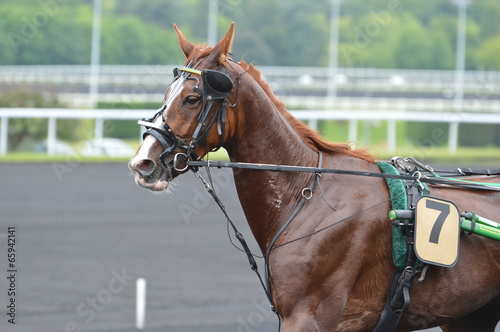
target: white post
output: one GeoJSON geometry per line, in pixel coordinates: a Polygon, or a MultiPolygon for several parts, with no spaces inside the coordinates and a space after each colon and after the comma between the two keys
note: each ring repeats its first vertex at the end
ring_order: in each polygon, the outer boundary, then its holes
{"type": "Polygon", "coordinates": [[[48,126],[47,147],[47,154],[50,155],[54,155],[55,153],[56,138],[57,128],[57,118],[53,117],[49,117],[48,120],[48,126]]]}
{"type": "Polygon", "coordinates": [[[8,148],[8,128],[9,118],[7,117],[3,117],[1,118],[0,131],[0,155],[5,156],[7,152],[8,148]]]}
{"type": "Polygon", "coordinates": [[[454,111],[461,111],[462,109],[464,93],[464,82],[465,60],[466,38],[466,21],[467,7],[471,1],[469,0],[452,0],[452,2],[458,6],[457,32],[456,55],[456,61],[454,89],[455,90],[454,107],[454,111]]]}
{"type": "Polygon", "coordinates": [[[102,118],[96,118],[95,121],[95,131],[94,136],[96,140],[101,140],[104,136],[104,119],[102,118]]]}
{"type": "Polygon", "coordinates": [[[312,118],[308,120],[308,127],[311,129],[316,131],[318,126],[318,119],[316,118],[312,118]]]}
{"type": "Polygon", "coordinates": [[[449,134],[448,149],[449,153],[453,154],[456,153],[458,144],[458,131],[459,123],[455,121],[451,121],[449,124],[449,134]]]}
{"type": "Polygon", "coordinates": [[[210,0],[209,3],[208,23],[208,27],[207,31],[208,35],[207,37],[208,43],[209,46],[213,47],[216,45],[217,41],[217,28],[218,6],[218,0],[210,0]]]}
{"type": "Polygon", "coordinates": [[[89,99],[90,107],[96,107],[98,101],[99,89],[100,60],[101,29],[102,4],[102,0],[94,0],[93,9],[93,26],[92,31],[91,54],[90,79],[89,94],[89,99]]]}
{"type": "Polygon", "coordinates": [[[348,141],[352,142],[356,142],[357,140],[357,129],[358,121],[353,119],[351,119],[350,121],[349,119],[348,136],[348,141]]]}
{"type": "Polygon", "coordinates": [[[136,281],[136,328],[140,330],[144,329],[145,324],[146,304],[146,280],[142,278],[138,278],[136,281]]]}
{"type": "Polygon", "coordinates": [[[394,120],[388,120],[387,127],[387,148],[388,152],[392,153],[395,152],[396,148],[396,121],[394,120]]]}
{"type": "Polygon", "coordinates": [[[329,51],[328,76],[328,83],[327,96],[331,98],[334,102],[337,95],[337,85],[336,78],[338,70],[338,54],[339,32],[340,8],[342,0],[331,0],[330,31],[329,51]]]}

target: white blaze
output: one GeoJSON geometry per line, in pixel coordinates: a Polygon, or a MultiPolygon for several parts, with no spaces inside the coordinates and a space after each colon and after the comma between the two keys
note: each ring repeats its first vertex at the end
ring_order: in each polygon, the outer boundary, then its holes
{"type": "MultiPolygon", "coordinates": [[[[133,159],[132,164],[138,161],[146,159],[151,159],[150,154],[152,150],[154,145],[157,140],[151,135],[146,135],[146,136],[142,144],[137,153],[133,159]]],[[[169,88],[164,105],[166,105],[165,110],[168,112],[170,105],[181,93],[184,87],[183,84],[185,79],[181,78],[172,83],[172,84],[169,88]]],[[[154,123],[159,126],[164,126],[162,116],[157,116],[154,123]]]]}

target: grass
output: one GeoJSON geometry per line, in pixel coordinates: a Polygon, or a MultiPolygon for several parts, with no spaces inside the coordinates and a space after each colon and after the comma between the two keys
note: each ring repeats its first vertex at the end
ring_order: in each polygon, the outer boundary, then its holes
{"type": "MultiPolygon", "coordinates": [[[[407,146],[402,148],[398,148],[395,152],[388,152],[382,144],[378,144],[367,148],[378,159],[386,160],[390,159],[394,156],[406,157],[411,156],[426,163],[453,164],[459,167],[466,167],[475,165],[500,167],[500,149],[492,147],[477,148],[467,147],[459,147],[458,151],[454,154],[449,153],[447,147],[437,147],[407,146]]],[[[13,152],[1,157],[0,162],[21,163],[63,162],[94,163],[114,162],[121,163],[127,163],[130,158],[126,157],[113,158],[109,157],[93,157],[79,155],[69,156],[49,156],[43,153],[23,152],[13,152]]],[[[210,153],[209,158],[213,160],[228,160],[227,152],[223,149],[210,153]]]]}
{"type": "MultiPolygon", "coordinates": [[[[500,148],[491,145],[483,147],[459,147],[457,153],[449,153],[447,146],[447,133],[444,129],[439,136],[432,136],[433,132],[421,134],[429,128],[435,131],[441,128],[435,125],[416,127],[409,126],[403,122],[397,122],[396,138],[397,150],[390,153],[387,149],[387,123],[382,121],[378,122],[368,121],[359,121],[357,133],[358,147],[366,148],[378,159],[388,160],[395,156],[407,157],[411,156],[430,164],[451,164],[464,167],[478,165],[500,167],[500,148]],[[427,136],[435,138],[431,140],[422,138],[427,136]],[[426,145],[418,144],[423,141],[426,145]]],[[[13,152],[0,157],[0,162],[112,162],[126,163],[129,159],[128,157],[117,158],[103,157],[89,157],[78,154],[74,156],[49,156],[43,153],[25,152],[13,152]]],[[[348,127],[346,122],[338,121],[320,121],[318,127],[319,133],[325,136],[327,140],[334,142],[346,142],[348,138],[348,127]]],[[[209,158],[215,160],[228,160],[227,153],[223,149],[210,154],[209,158]]],[[[134,150],[141,144],[140,139],[132,139],[126,141],[134,150]]],[[[72,143],[74,150],[79,151],[81,147],[81,143],[72,143]]]]}

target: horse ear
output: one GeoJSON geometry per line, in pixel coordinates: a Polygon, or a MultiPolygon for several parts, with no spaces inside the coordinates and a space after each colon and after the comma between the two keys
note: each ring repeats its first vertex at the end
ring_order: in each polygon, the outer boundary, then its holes
{"type": "Polygon", "coordinates": [[[194,44],[189,41],[183,34],[177,26],[175,23],[173,26],[177,34],[180,45],[180,46],[186,57],[190,57],[189,56],[194,49],[195,48],[194,44]]]}
{"type": "Polygon", "coordinates": [[[235,28],[234,22],[232,22],[226,34],[217,44],[213,49],[209,56],[209,60],[221,63],[226,60],[226,58],[231,49],[234,36],[234,26],[235,28]]]}

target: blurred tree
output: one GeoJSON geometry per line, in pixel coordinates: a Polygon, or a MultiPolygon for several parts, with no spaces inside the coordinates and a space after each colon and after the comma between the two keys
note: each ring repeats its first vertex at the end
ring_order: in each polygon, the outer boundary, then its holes
{"type": "Polygon", "coordinates": [[[252,16],[253,20],[243,20],[237,27],[237,37],[235,41],[234,48],[236,55],[241,54],[245,58],[250,59],[260,65],[275,65],[322,66],[326,65],[328,46],[329,23],[328,12],[329,7],[324,4],[313,2],[304,3],[303,1],[296,0],[284,2],[273,1],[259,2],[240,2],[245,16],[252,16]]]}
{"type": "Polygon", "coordinates": [[[432,58],[433,64],[431,68],[436,69],[454,69],[455,65],[455,54],[456,32],[457,29],[455,16],[445,14],[431,19],[428,25],[428,28],[431,33],[432,43],[432,58]]]}
{"type": "MultiPolygon", "coordinates": [[[[8,2],[0,5],[0,14],[8,12],[5,19],[0,20],[0,29],[5,32],[0,39],[0,60],[0,64],[88,64],[90,60],[90,47],[92,23],[92,8],[87,5],[54,7],[52,11],[45,11],[43,7],[8,2]]],[[[102,27],[101,64],[166,64],[175,63],[181,60],[182,52],[178,49],[176,35],[170,26],[160,28],[129,15],[113,17],[105,12],[102,27]]]]}
{"type": "Polygon", "coordinates": [[[475,61],[475,57],[477,49],[481,46],[481,37],[482,33],[481,28],[476,22],[469,20],[468,19],[466,27],[466,44],[465,67],[466,70],[473,70],[477,69],[477,65],[475,61]]]}
{"type": "Polygon", "coordinates": [[[427,30],[424,27],[413,15],[405,13],[401,20],[405,23],[400,26],[399,34],[400,32],[399,41],[394,50],[395,68],[416,69],[428,69],[432,68],[432,45],[430,37],[431,33],[427,30]]]}
{"type": "Polygon", "coordinates": [[[488,70],[500,70],[500,36],[495,36],[485,41],[481,47],[477,50],[476,55],[478,65],[479,69],[488,70]]]}
{"type": "Polygon", "coordinates": [[[430,53],[431,61],[429,69],[436,69],[449,70],[454,68],[454,58],[455,52],[446,33],[439,30],[434,32],[430,31],[430,40],[431,48],[430,46],[431,55],[430,53]]]}
{"type": "Polygon", "coordinates": [[[182,60],[182,53],[177,46],[177,39],[175,34],[172,30],[168,31],[164,28],[160,29],[147,25],[143,22],[132,16],[123,16],[116,18],[106,17],[103,21],[103,29],[101,51],[101,63],[106,64],[168,64],[178,62],[182,60]]]}
{"type": "MultiPolygon", "coordinates": [[[[455,57],[457,7],[448,0],[425,1],[349,0],[342,2],[341,10],[339,62],[341,66],[374,66],[382,68],[454,69],[455,57]]],[[[245,59],[261,65],[326,66],[328,62],[328,51],[331,1],[281,0],[219,0],[218,35],[219,39],[233,20],[237,25],[233,50],[235,59],[245,59]]],[[[183,60],[171,25],[176,22],[188,38],[202,44],[207,38],[208,0],[103,0],[102,64],[174,64],[183,60]]],[[[93,0],[66,1],[50,0],[1,0],[0,5],[0,64],[88,64],[90,60],[90,46],[93,0]]],[[[495,48],[496,43],[485,45],[500,34],[500,5],[497,0],[474,0],[468,8],[466,69],[486,68],[492,62],[482,63],[495,48]],[[490,51],[482,51],[485,46],[490,51]]]]}
{"type": "MultiPolygon", "coordinates": [[[[9,122],[8,141],[9,145],[8,149],[11,151],[16,151],[24,140],[29,137],[37,140],[41,139],[47,135],[47,119],[11,119],[9,122]]],[[[0,95],[0,107],[44,107],[44,105],[57,106],[57,101],[52,98],[47,98],[40,94],[35,94],[32,92],[25,90],[20,91],[10,92],[0,95]]]]}
{"type": "Polygon", "coordinates": [[[500,35],[500,24],[498,23],[498,19],[500,16],[500,5],[498,0],[474,0],[471,6],[468,7],[468,17],[473,21],[481,25],[481,39],[486,40],[492,38],[492,37],[500,35]]]}

